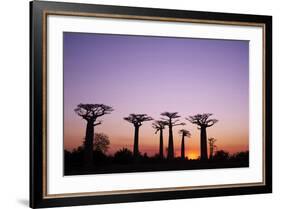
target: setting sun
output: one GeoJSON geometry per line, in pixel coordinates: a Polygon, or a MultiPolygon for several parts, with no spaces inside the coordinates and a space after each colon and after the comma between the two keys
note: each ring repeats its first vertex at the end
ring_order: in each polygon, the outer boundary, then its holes
{"type": "Polygon", "coordinates": [[[193,160],[194,159],[198,159],[199,157],[199,153],[194,151],[195,152],[191,152],[187,153],[187,156],[185,157],[189,157],[187,158],[193,160]]]}

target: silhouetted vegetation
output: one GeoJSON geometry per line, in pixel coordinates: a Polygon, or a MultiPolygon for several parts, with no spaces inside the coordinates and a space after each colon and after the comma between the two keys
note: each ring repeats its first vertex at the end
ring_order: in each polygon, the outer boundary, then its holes
{"type": "Polygon", "coordinates": [[[208,118],[214,114],[209,113],[205,113],[203,114],[198,114],[193,116],[189,116],[189,118],[185,118],[189,121],[194,124],[198,125],[198,129],[200,129],[200,142],[201,150],[200,148],[201,153],[200,156],[201,160],[206,160],[208,159],[207,154],[207,135],[206,130],[207,128],[212,126],[219,121],[216,119],[210,119],[208,118]]]}
{"type": "Polygon", "coordinates": [[[143,122],[152,120],[154,119],[150,117],[145,114],[130,114],[129,116],[124,118],[124,120],[128,121],[128,122],[133,124],[135,129],[134,140],[134,145],[133,154],[134,158],[137,158],[139,155],[139,129],[143,122]]]}
{"type": "Polygon", "coordinates": [[[134,158],[133,159],[133,154],[130,150],[126,148],[122,148],[121,150],[117,151],[114,155],[114,162],[124,164],[132,163],[134,158]]]}
{"type": "Polygon", "coordinates": [[[209,146],[209,159],[212,160],[213,158],[214,151],[216,148],[215,142],[218,140],[212,137],[210,138],[208,138],[209,146]]]}
{"type": "Polygon", "coordinates": [[[169,131],[168,148],[168,153],[167,158],[169,159],[173,159],[174,157],[174,151],[173,134],[173,130],[172,130],[174,126],[183,125],[185,125],[185,123],[177,123],[180,121],[176,118],[182,117],[178,115],[178,112],[164,112],[160,115],[165,117],[167,118],[162,118],[162,120],[168,123],[169,131]]]}
{"type": "Polygon", "coordinates": [[[181,159],[184,160],[185,158],[185,137],[190,138],[191,136],[190,132],[188,130],[182,129],[178,132],[182,135],[181,146],[181,159]]]}
{"type": "Polygon", "coordinates": [[[240,162],[244,161],[249,162],[249,151],[244,151],[246,152],[238,152],[232,155],[231,154],[230,160],[237,161],[242,161],[240,162]]]}
{"type": "Polygon", "coordinates": [[[101,104],[79,104],[74,111],[87,122],[86,129],[86,135],[82,145],[71,151],[64,150],[64,171],[65,175],[89,174],[106,173],[135,172],[154,171],[177,170],[205,169],[220,168],[249,167],[249,151],[238,152],[231,155],[227,151],[220,149],[219,151],[215,145],[216,139],[212,137],[208,139],[209,145],[209,159],[207,155],[207,136],[206,129],[219,121],[215,119],[210,119],[211,114],[198,114],[187,118],[190,122],[197,125],[200,130],[200,157],[197,159],[187,159],[185,151],[185,138],[191,138],[191,132],[183,128],[179,132],[181,139],[181,154],[178,158],[174,153],[173,130],[173,126],[181,126],[186,125],[178,119],[180,117],[177,112],[165,112],[161,113],[161,120],[157,120],[152,123],[152,128],[155,129],[155,134],[159,133],[159,152],[153,156],[149,156],[146,152],[142,154],[139,150],[139,129],[144,122],[154,120],[146,114],[131,114],[123,119],[134,125],[133,151],[125,147],[122,148],[113,153],[108,154],[110,143],[109,137],[104,133],[94,133],[94,127],[100,125],[102,121],[97,121],[98,118],[113,111],[112,107],[101,104]],[[167,157],[164,156],[164,129],[168,125],[168,138],[167,157]]]}
{"type": "Polygon", "coordinates": [[[218,150],[220,151],[217,151],[213,157],[213,160],[216,161],[225,161],[229,160],[230,156],[229,153],[223,150],[218,150]]]}
{"type": "Polygon", "coordinates": [[[155,134],[157,134],[158,130],[160,132],[159,137],[160,135],[159,146],[159,158],[162,159],[164,158],[163,147],[163,128],[164,130],[166,125],[167,127],[168,123],[169,122],[163,121],[157,120],[159,121],[155,121],[152,125],[152,127],[156,130],[155,134]]]}
{"type": "Polygon", "coordinates": [[[106,114],[110,114],[113,110],[113,108],[109,106],[102,104],[79,104],[74,110],[75,112],[87,122],[86,130],[86,134],[84,144],[84,164],[87,166],[91,166],[91,162],[93,161],[93,149],[94,131],[94,127],[100,125],[101,125],[102,121],[97,121],[98,118],[106,114]]]}
{"type": "Polygon", "coordinates": [[[182,156],[171,159],[163,159],[159,158],[159,155],[149,156],[145,153],[143,154],[139,153],[138,159],[139,160],[135,161],[133,154],[128,148],[123,148],[115,152],[113,156],[105,154],[99,151],[93,151],[93,156],[94,160],[90,167],[85,168],[81,162],[83,162],[83,148],[79,147],[71,152],[66,151],[64,152],[65,158],[64,171],[65,175],[89,174],[110,173],[136,172],[155,171],[182,170],[207,169],[224,168],[249,167],[249,152],[239,152],[231,155],[227,152],[223,150],[220,150],[215,153],[212,160],[201,161],[200,159],[191,159],[185,158],[183,161],[182,156]]]}
{"type": "Polygon", "coordinates": [[[108,151],[110,143],[109,137],[106,134],[102,133],[95,133],[94,138],[93,148],[95,151],[99,151],[103,153],[106,153],[108,151]]]}

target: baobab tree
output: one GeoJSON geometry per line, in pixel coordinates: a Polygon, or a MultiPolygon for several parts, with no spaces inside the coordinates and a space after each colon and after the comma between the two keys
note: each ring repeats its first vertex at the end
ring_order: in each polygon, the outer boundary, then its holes
{"type": "Polygon", "coordinates": [[[218,140],[216,139],[212,137],[213,138],[208,138],[209,146],[209,159],[212,160],[213,158],[214,150],[216,147],[215,142],[218,140]]]}
{"type": "Polygon", "coordinates": [[[205,113],[203,114],[198,114],[193,116],[189,116],[189,118],[185,118],[189,121],[194,124],[198,125],[198,129],[200,129],[200,150],[201,154],[200,158],[203,162],[204,161],[208,159],[207,152],[207,135],[206,130],[207,128],[212,126],[219,121],[216,119],[210,119],[208,118],[214,114],[209,113],[205,113]]]}
{"type": "Polygon", "coordinates": [[[179,119],[176,118],[182,117],[178,115],[178,112],[164,112],[160,115],[165,117],[167,118],[162,118],[160,119],[166,122],[167,122],[169,128],[169,132],[168,149],[168,154],[167,158],[169,159],[173,159],[174,157],[174,153],[173,136],[173,130],[172,130],[174,126],[185,125],[185,123],[179,123],[179,119]]]}
{"type": "Polygon", "coordinates": [[[181,144],[181,159],[184,160],[185,158],[185,137],[189,138],[191,137],[191,133],[187,130],[185,129],[181,129],[180,131],[179,129],[179,133],[182,137],[181,144]]]}
{"type": "Polygon", "coordinates": [[[159,152],[159,158],[162,159],[163,159],[164,156],[163,151],[163,129],[165,129],[165,126],[169,124],[168,123],[164,121],[159,120],[155,121],[152,125],[152,127],[156,130],[155,134],[157,134],[158,130],[160,134],[159,152]]]}
{"type": "Polygon", "coordinates": [[[75,112],[87,122],[86,129],[86,134],[84,144],[84,155],[85,165],[89,167],[92,163],[93,159],[93,149],[94,131],[94,127],[102,124],[102,122],[101,121],[97,121],[98,118],[104,115],[109,114],[113,111],[113,108],[109,106],[102,104],[79,104],[74,110],[75,112]]]}
{"type": "Polygon", "coordinates": [[[135,128],[134,139],[134,145],[133,152],[134,158],[137,158],[139,155],[139,144],[138,146],[139,140],[139,127],[143,125],[141,124],[146,121],[150,121],[154,119],[153,118],[146,115],[148,114],[131,114],[127,117],[124,117],[124,120],[128,121],[128,122],[133,124],[135,128]]]}

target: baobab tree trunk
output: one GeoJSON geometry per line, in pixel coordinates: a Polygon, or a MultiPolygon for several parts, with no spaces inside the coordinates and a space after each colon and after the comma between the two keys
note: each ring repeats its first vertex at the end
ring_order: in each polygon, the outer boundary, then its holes
{"type": "Polygon", "coordinates": [[[169,134],[168,149],[168,154],[167,158],[169,159],[173,159],[174,157],[174,150],[173,141],[173,137],[172,126],[169,126],[169,134]]]}
{"type": "Polygon", "coordinates": [[[185,148],[184,135],[182,135],[181,149],[181,159],[184,160],[185,158],[185,148]]]}
{"type": "Polygon", "coordinates": [[[201,127],[201,134],[200,138],[201,150],[201,160],[204,161],[208,159],[207,154],[207,138],[206,129],[205,127],[201,127]]]}
{"type": "Polygon", "coordinates": [[[86,134],[84,146],[84,165],[88,167],[92,165],[93,157],[93,141],[94,131],[94,127],[92,122],[88,121],[87,124],[86,130],[86,134]]]}
{"type": "Polygon", "coordinates": [[[133,152],[134,158],[137,158],[139,154],[139,149],[138,145],[139,139],[139,126],[135,126],[135,130],[134,141],[134,148],[133,152]]]}
{"type": "Polygon", "coordinates": [[[210,151],[209,158],[211,161],[213,158],[213,149],[214,148],[210,147],[210,151]]]}
{"type": "Polygon", "coordinates": [[[160,138],[159,151],[159,155],[160,159],[163,159],[163,129],[160,129],[160,138]]]}

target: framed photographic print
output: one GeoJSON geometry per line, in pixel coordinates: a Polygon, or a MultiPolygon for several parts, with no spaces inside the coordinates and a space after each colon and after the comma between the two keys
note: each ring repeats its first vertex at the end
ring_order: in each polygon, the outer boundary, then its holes
{"type": "Polygon", "coordinates": [[[30,80],[30,120],[30,208],[128,202],[262,193],[272,192],[272,17],[267,16],[159,9],[35,1],[30,3],[30,61],[31,65],[30,80]]]}

